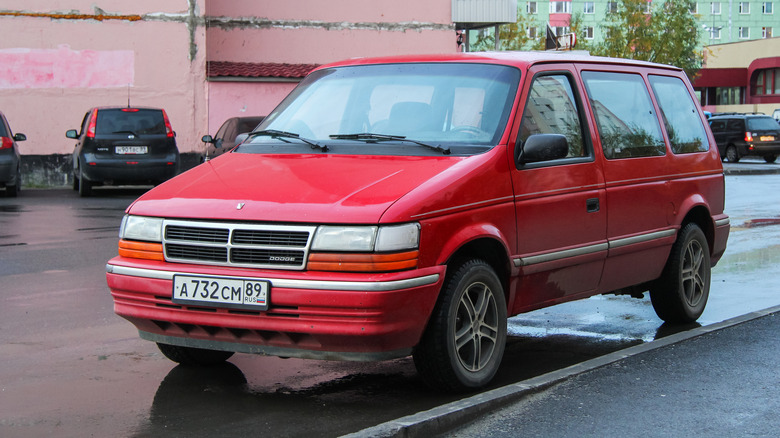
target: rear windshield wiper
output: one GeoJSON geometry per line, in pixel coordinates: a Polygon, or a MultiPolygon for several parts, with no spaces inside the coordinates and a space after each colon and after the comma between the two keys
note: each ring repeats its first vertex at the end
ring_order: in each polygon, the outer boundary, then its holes
{"type": "Polygon", "coordinates": [[[370,133],[356,133],[354,134],[336,134],[328,136],[332,139],[345,140],[356,140],[365,141],[368,143],[375,143],[383,141],[396,141],[412,143],[440,152],[445,155],[449,155],[452,151],[448,148],[445,148],[440,145],[432,145],[422,142],[416,140],[408,139],[404,136],[370,133]]]}
{"type": "Polygon", "coordinates": [[[305,138],[300,136],[299,134],[285,131],[275,130],[262,130],[260,131],[254,131],[249,133],[247,137],[262,136],[269,136],[273,138],[292,138],[297,139],[309,145],[313,149],[319,149],[324,152],[327,152],[329,150],[328,146],[305,138]]]}

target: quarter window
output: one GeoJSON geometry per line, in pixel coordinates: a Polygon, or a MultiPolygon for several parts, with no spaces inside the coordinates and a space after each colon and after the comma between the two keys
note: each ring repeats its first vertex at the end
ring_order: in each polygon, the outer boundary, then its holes
{"type": "Polygon", "coordinates": [[[660,108],[672,151],[677,154],[699,152],[708,151],[708,140],[697,109],[685,85],[679,78],[651,75],[649,79],[660,108]]]}
{"type": "Polygon", "coordinates": [[[591,107],[596,119],[604,155],[609,159],[657,156],[665,155],[665,146],[661,132],[658,119],[650,99],[649,93],[641,76],[635,74],[595,72],[583,72],[582,76],[589,96],[591,107]]]}
{"type": "Polygon", "coordinates": [[[571,82],[568,76],[561,74],[550,75],[537,77],[532,84],[524,111],[519,136],[519,141],[523,143],[533,134],[561,134],[567,137],[569,147],[568,157],[582,157],[588,155],[584,145],[580,115],[571,82]]]}

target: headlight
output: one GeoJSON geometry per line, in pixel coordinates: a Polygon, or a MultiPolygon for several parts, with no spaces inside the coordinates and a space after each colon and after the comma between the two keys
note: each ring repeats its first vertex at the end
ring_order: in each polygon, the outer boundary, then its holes
{"type": "Polygon", "coordinates": [[[312,245],[312,249],[320,251],[363,251],[365,252],[373,250],[376,237],[377,227],[373,226],[320,226],[317,230],[312,245]]]}
{"type": "Polygon", "coordinates": [[[162,242],[162,228],[163,220],[160,218],[145,217],[141,216],[125,215],[120,228],[120,239],[134,240],[154,242],[162,242]]]}
{"type": "Polygon", "coordinates": [[[420,227],[417,223],[404,224],[404,225],[380,227],[378,233],[376,241],[375,250],[379,252],[386,252],[402,250],[414,249],[418,248],[420,227]]]}
{"type": "Polygon", "coordinates": [[[420,226],[416,223],[409,224],[377,227],[373,226],[319,226],[315,235],[312,246],[313,251],[329,251],[386,252],[418,248],[420,226]]]}

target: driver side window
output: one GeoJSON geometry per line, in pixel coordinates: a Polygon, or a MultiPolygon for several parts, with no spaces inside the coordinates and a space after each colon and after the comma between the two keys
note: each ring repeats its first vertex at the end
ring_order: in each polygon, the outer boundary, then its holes
{"type": "Polygon", "coordinates": [[[526,106],[524,110],[519,135],[519,140],[523,145],[532,134],[560,134],[565,136],[568,142],[569,150],[567,158],[587,156],[587,152],[584,146],[580,114],[569,77],[562,74],[554,74],[535,78],[528,95],[526,106]]]}

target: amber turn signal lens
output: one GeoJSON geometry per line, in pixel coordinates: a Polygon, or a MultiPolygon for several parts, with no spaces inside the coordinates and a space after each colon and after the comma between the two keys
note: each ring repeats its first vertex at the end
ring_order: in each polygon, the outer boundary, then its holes
{"type": "Polygon", "coordinates": [[[385,272],[412,269],[417,267],[419,251],[410,251],[408,252],[385,254],[365,254],[343,253],[310,253],[308,261],[308,269],[320,271],[363,272],[385,272]]]}
{"type": "Polygon", "coordinates": [[[151,260],[164,261],[163,248],[162,244],[158,243],[136,242],[137,241],[120,240],[118,246],[118,251],[120,256],[131,258],[151,260]]]}

